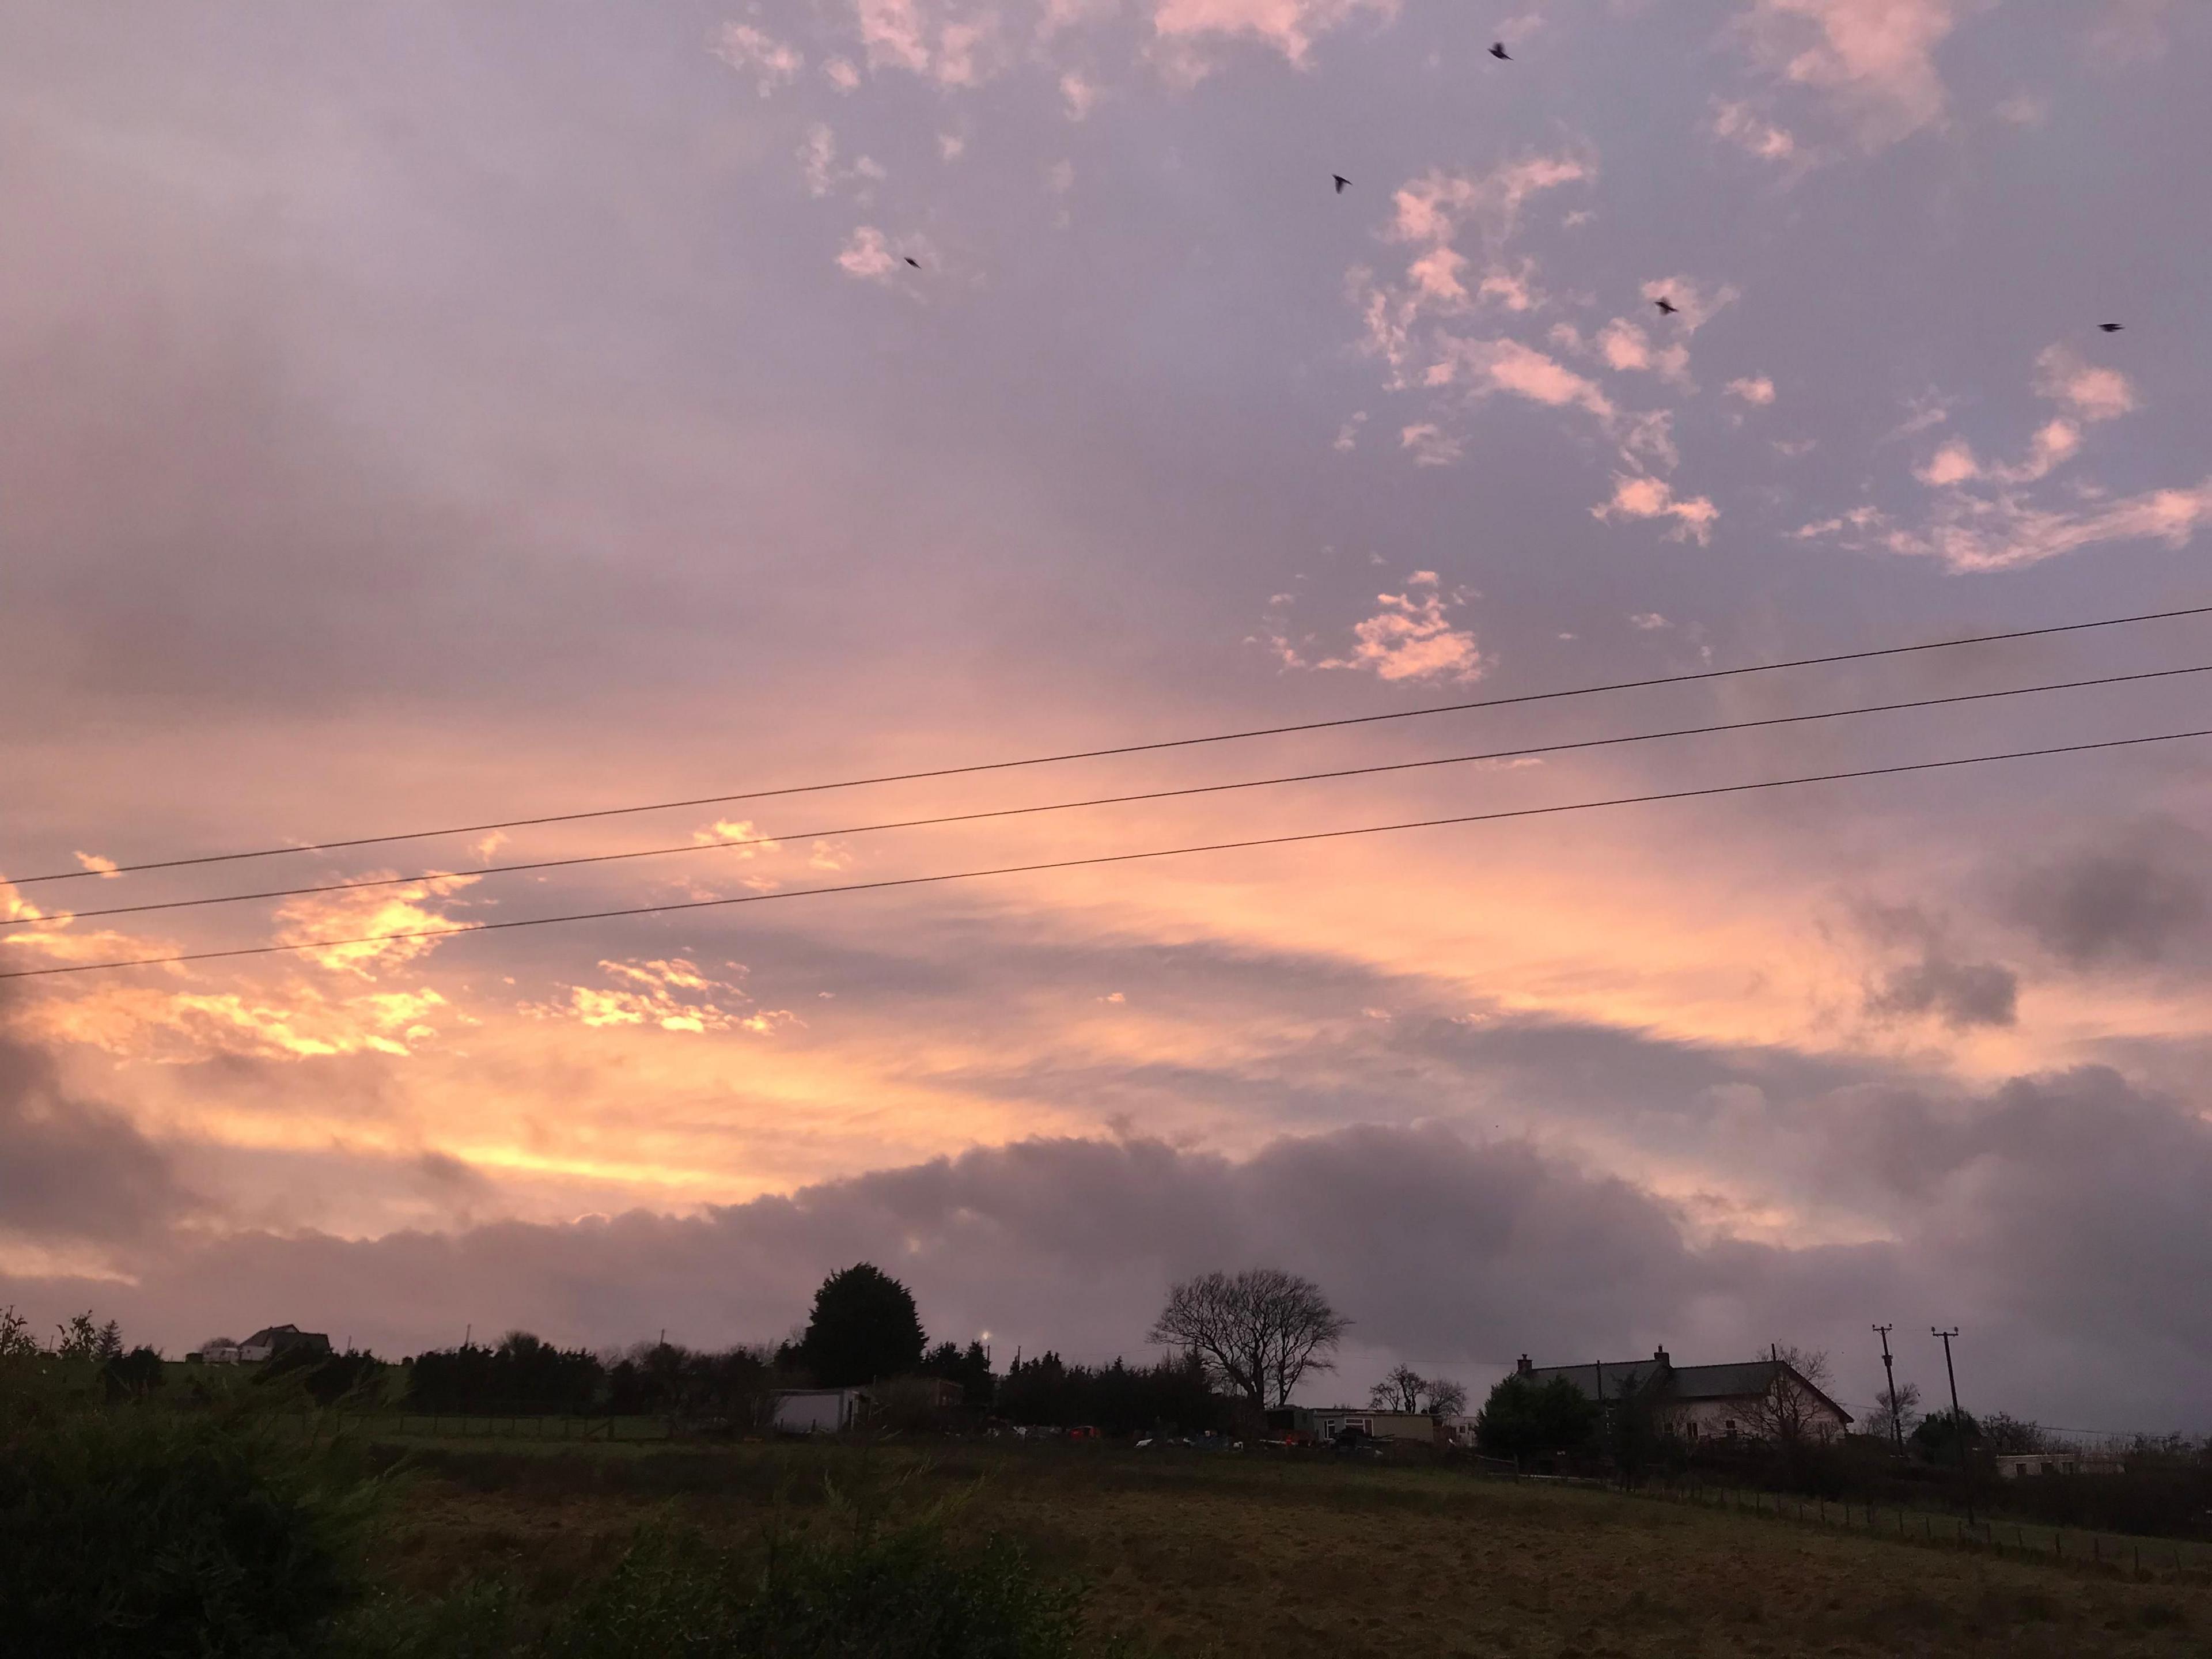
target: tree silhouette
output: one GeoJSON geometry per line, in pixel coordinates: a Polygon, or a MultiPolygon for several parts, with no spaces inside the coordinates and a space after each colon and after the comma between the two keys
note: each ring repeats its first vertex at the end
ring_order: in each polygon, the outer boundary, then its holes
{"type": "Polygon", "coordinates": [[[1284,1406],[1304,1373],[1334,1369],[1326,1353],[1337,1346],[1350,1322],[1337,1314],[1313,1282],[1279,1269],[1260,1268],[1230,1275],[1218,1271],[1175,1285],[1147,1340],[1197,1355],[1217,1381],[1260,1409],[1284,1406]]]}
{"type": "Polygon", "coordinates": [[[855,1386],[915,1370],[923,1358],[925,1337],[912,1295],[903,1285],[865,1261],[828,1276],[817,1291],[809,1323],[796,1355],[819,1386],[836,1388],[855,1386]]]}

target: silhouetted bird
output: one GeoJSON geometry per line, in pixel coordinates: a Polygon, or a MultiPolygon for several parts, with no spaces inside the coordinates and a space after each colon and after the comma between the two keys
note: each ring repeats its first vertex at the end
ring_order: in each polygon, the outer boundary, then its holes
{"type": "Polygon", "coordinates": [[[904,256],[904,264],[919,270],[921,267],[918,260],[910,256],[904,256]]]}
{"type": "Polygon", "coordinates": [[[1502,60],[1511,61],[1504,44],[1502,41],[1493,43],[1489,49],[1490,55],[1502,60]]]}
{"type": "Polygon", "coordinates": [[[2124,325],[2117,323],[2100,323],[2099,327],[2100,331],[2108,334],[2122,331],[2124,325]]]}
{"type": "Polygon", "coordinates": [[[1662,296],[1655,300],[1655,305],[1662,315],[1675,315],[1679,308],[1667,297],[1662,296]]]}
{"type": "Polygon", "coordinates": [[[1335,193],[1341,194],[1351,181],[1340,175],[1332,175],[1334,180],[1335,193]]]}

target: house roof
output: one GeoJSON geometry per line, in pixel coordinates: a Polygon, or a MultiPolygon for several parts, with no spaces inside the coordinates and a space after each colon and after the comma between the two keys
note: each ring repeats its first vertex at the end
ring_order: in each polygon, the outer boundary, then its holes
{"type": "Polygon", "coordinates": [[[1639,1360],[1531,1369],[1519,1374],[1538,1383],[1564,1377],[1592,1400],[1616,1401],[1648,1391],[1650,1398],[1671,1401],[1711,1401],[1754,1398],[1765,1393],[1778,1371],[1785,1371],[1847,1424],[1853,1417],[1816,1386],[1784,1362],[1771,1358],[1699,1365],[1677,1365],[1663,1357],[1639,1360]]]}
{"type": "Polygon", "coordinates": [[[1686,1400],[1705,1400],[1756,1396],[1765,1392],[1779,1367],[1778,1362],[1769,1360],[1673,1367],[1668,1393],[1669,1397],[1686,1400]]]}
{"type": "Polygon", "coordinates": [[[1558,1379],[1567,1380],[1591,1399],[1617,1400],[1645,1389],[1665,1368],[1657,1359],[1648,1358],[1640,1360],[1623,1362],[1601,1362],[1576,1365],[1536,1368],[1520,1374],[1539,1383],[1558,1379]]]}
{"type": "Polygon", "coordinates": [[[295,1324],[287,1323],[261,1329],[245,1340],[241,1346],[276,1346],[294,1341],[329,1343],[326,1334],[303,1332],[295,1324]]]}

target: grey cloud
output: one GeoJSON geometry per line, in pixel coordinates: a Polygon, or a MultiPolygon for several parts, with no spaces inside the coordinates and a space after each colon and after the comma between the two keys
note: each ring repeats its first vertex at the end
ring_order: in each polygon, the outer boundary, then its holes
{"type": "Polygon", "coordinates": [[[2009,1027],[2017,1021],[2018,975],[2001,964],[1962,961],[1952,948],[1948,924],[1917,906],[1868,904],[1860,907],[1858,919],[1863,930],[1878,945],[1909,950],[1912,959],[1883,969],[1866,990],[1865,1012],[1879,1018],[1936,1018],[1956,1031],[1980,1026],[2009,1027]]]}
{"type": "Polygon", "coordinates": [[[2018,978],[2013,971],[1998,964],[1956,962],[1932,954],[1917,962],[1889,970],[1868,997],[1869,1012],[1882,1015],[1937,1018],[1955,1030],[1980,1026],[2009,1027],[2017,1020],[2018,978]]]}
{"type": "Polygon", "coordinates": [[[113,1111],[76,1097],[63,1087],[46,1054],[0,1026],[0,1231],[40,1242],[126,1242],[155,1236],[195,1209],[197,1200],[181,1185],[167,1154],[113,1111]]]}
{"type": "Polygon", "coordinates": [[[1982,1399],[2066,1422],[2196,1425],[2212,1389],[2212,1316],[2194,1289],[2212,1250],[2212,1127],[2182,1107],[2139,1093],[2112,1073],[2087,1071],[2018,1081],[1984,1098],[1937,1101],[1901,1093],[1857,1103],[1880,1133],[1836,1119],[1832,1154],[1838,1163],[1909,1164],[1913,1194],[1893,1240],[1827,1245],[1698,1240],[1677,1207],[1632,1182],[1595,1175],[1522,1142],[1479,1144],[1441,1128],[1370,1127],[1277,1140],[1242,1161],[1141,1139],[1033,1140],[834,1182],[683,1218],[637,1212],[562,1225],[500,1223],[448,1234],[401,1232],[371,1241],[252,1233],[149,1255],[137,1289],[18,1281],[3,1293],[34,1310],[94,1298],[173,1343],[207,1326],[283,1317],[341,1327],[390,1351],[456,1340],[463,1326],[526,1325],[568,1340],[616,1343],[662,1326],[693,1342],[776,1336],[799,1317],[821,1273],[855,1259],[873,1259],[914,1285],[933,1334],[1092,1355],[1134,1351],[1169,1279],[1210,1266],[1269,1261],[1312,1275],[1355,1321],[1360,1353],[1410,1352],[1486,1376],[1519,1353],[1626,1356],[1665,1341],[1678,1352],[1743,1352],[1776,1339],[1835,1348],[1852,1399],[1870,1398],[1875,1376],[1857,1350],[1868,1320],[1968,1324],[1982,1399]]]}
{"type": "Polygon", "coordinates": [[[2203,835],[2172,819],[2159,818],[2124,827],[2110,836],[2023,871],[2008,883],[2004,908],[2049,951],[2074,968],[2159,963],[2207,941],[2207,859],[2212,845],[2203,835]]]}

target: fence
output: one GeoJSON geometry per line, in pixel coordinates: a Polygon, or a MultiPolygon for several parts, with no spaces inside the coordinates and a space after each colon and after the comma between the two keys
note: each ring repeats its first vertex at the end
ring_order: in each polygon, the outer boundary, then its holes
{"type": "Polygon", "coordinates": [[[1762,1514],[1808,1525],[1857,1532],[1922,1546],[1975,1551],[2006,1559],[2034,1560],[2142,1576],[2212,1581],[2212,1547],[2196,1541],[2068,1528],[1997,1517],[1970,1521],[1966,1516],[1884,1505],[1801,1498],[1782,1493],[1705,1486],[1639,1488],[1640,1495],[1730,1512],[1762,1514]]]}

